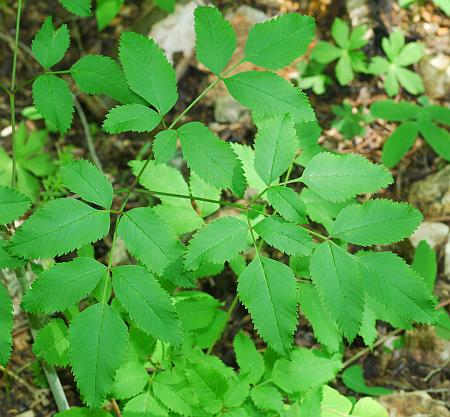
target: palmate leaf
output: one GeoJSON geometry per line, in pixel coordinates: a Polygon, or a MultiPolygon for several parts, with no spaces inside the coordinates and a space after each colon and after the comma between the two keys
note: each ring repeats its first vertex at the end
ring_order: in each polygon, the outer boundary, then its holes
{"type": "Polygon", "coordinates": [[[374,164],[362,157],[355,154],[337,155],[325,152],[317,155],[307,164],[302,176],[301,181],[307,185],[313,191],[323,198],[335,202],[344,201],[357,195],[358,194],[375,192],[386,187],[393,182],[392,176],[383,166],[374,164]]]}
{"type": "Polygon", "coordinates": [[[220,264],[233,258],[247,247],[248,224],[232,216],[227,216],[216,219],[197,232],[190,241],[185,258],[185,267],[190,270],[196,269],[203,263],[207,262],[220,264]]]}
{"type": "Polygon", "coordinates": [[[161,122],[161,118],[160,114],[148,107],[140,104],[125,104],[127,105],[117,106],[109,111],[103,124],[103,129],[107,132],[112,134],[132,131],[133,132],[150,132],[161,122]]]}
{"type": "Polygon", "coordinates": [[[280,213],[280,215],[290,222],[301,224],[307,223],[306,214],[306,208],[304,203],[300,197],[292,188],[281,186],[274,186],[269,188],[267,195],[268,201],[271,206],[280,213]]]}
{"type": "Polygon", "coordinates": [[[437,275],[437,268],[436,253],[430,246],[426,240],[422,240],[417,246],[411,266],[417,273],[423,277],[429,289],[433,291],[435,282],[437,275]]]}
{"type": "Polygon", "coordinates": [[[393,253],[389,252],[361,252],[358,257],[362,264],[362,274],[366,290],[370,297],[381,304],[393,314],[403,320],[421,323],[432,323],[435,319],[434,302],[430,291],[422,277],[407,265],[405,261],[393,253]]]}
{"type": "Polygon", "coordinates": [[[155,212],[151,207],[142,207],[133,209],[125,213],[121,219],[118,228],[118,235],[123,238],[126,245],[131,254],[137,259],[141,261],[149,270],[159,275],[172,263],[180,258],[183,253],[183,247],[172,230],[155,212]]]}
{"type": "Polygon", "coordinates": [[[310,269],[313,282],[321,298],[324,307],[332,319],[336,321],[338,327],[348,340],[352,341],[358,332],[362,319],[364,308],[364,299],[363,284],[359,267],[358,261],[344,249],[331,242],[327,241],[317,247],[311,257],[310,269]]]}
{"type": "Polygon", "coordinates": [[[61,319],[53,319],[38,331],[33,347],[33,353],[39,358],[51,365],[65,367],[68,363],[68,352],[69,348],[68,335],[68,329],[63,320],[61,319]]]}
{"type": "Polygon", "coordinates": [[[175,72],[173,68],[158,45],[151,39],[133,32],[125,32],[121,34],[119,49],[119,54],[127,82],[132,90],[151,104],[164,116],[174,105],[178,97],[175,72]]]}
{"type": "Polygon", "coordinates": [[[313,242],[311,237],[306,230],[292,223],[288,223],[276,216],[273,216],[265,218],[254,226],[254,230],[269,244],[279,250],[289,255],[303,256],[307,256],[311,254],[313,247],[313,242]]]}
{"type": "Polygon", "coordinates": [[[7,289],[0,282],[0,365],[6,366],[9,361],[12,349],[12,345],[13,341],[12,339],[13,323],[13,307],[11,298],[8,293],[7,289]]]}
{"type": "Polygon", "coordinates": [[[232,96],[243,105],[263,116],[273,116],[277,114],[291,114],[295,122],[305,122],[315,120],[314,112],[306,95],[302,91],[295,87],[288,81],[271,72],[251,71],[242,72],[224,79],[225,85],[232,96]]]}
{"type": "Polygon", "coordinates": [[[74,103],[73,96],[67,83],[62,79],[54,75],[48,74],[44,75],[40,75],[33,83],[32,89],[34,105],[42,116],[56,126],[57,130],[61,133],[65,133],[70,129],[72,122],[74,107],[74,103]]]}
{"type": "Polygon", "coordinates": [[[238,279],[238,296],[249,311],[256,329],[260,335],[274,351],[282,355],[287,355],[292,345],[292,337],[297,325],[296,281],[292,270],[284,264],[269,258],[258,256],[252,261],[240,275],[238,279]]]}
{"type": "Polygon", "coordinates": [[[131,91],[126,81],[125,76],[119,64],[111,58],[103,55],[86,55],[77,61],[71,68],[71,75],[80,90],[85,93],[90,94],[104,94],[123,104],[137,103],[142,104],[146,102],[136,94],[131,91]]]}
{"type": "Polygon", "coordinates": [[[328,315],[323,306],[317,289],[312,284],[301,284],[299,292],[299,302],[301,310],[311,324],[313,328],[315,338],[330,352],[338,352],[340,348],[342,340],[342,337],[336,324],[328,315]]]}
{"type": "Polygon", "coordinates": [[[51,67],[61,61],[70,45],[70,34],[67,25],[62,25],[57,31],[54,26],[51,17],[48,17],[44,22],[41,28],[37,33],[32,43],[32,50],[33,54],[39,63],[46,69],[51,67]]]}
{"type": "Polygon", "coordinates": [[[383,146],[382,158],[383,164],[389,168],[394,167],[411,148],[416,140],[419,132],[418,124],[414,122],[405,122],[398,127],[386,141],[383,146]]]}
{"type": "Polygon", "coordinates": [[[420,132],[426,141],[432,148],[436,153],[446,160],[450,162],[450,134],[448,131],[441,128],[437,126],[428,120],[421,120],[419,124],[419,128],[420,132]]]}
{"type": "Polygon", "coordinates": [[[113,190],[111,182],[99,170],[99,169],[90,162],[86,160],[79,160],[77,161],[73,161],[62,166],[61,173],[65,186],[85,200],[94,203],[107,209],[111,208],[113,197],[113,190]]]}
{"type": "Polygon", "coordinates": [[[15,189],[6,186],[0,185],[0,224],[6,224],[21,217],[31,206],[31,200],[25,195],[15,189]]]}
{"type": "Polygon", "coordinates": [[[106,396],[112,389],[115,375],[121,364],[127,349],[128,329],[118,313],[110,305],[103,303],[98,303],[87,308],[73,318],[69,328],[69,341],[70,345],[69,358],[77,384],[79,390],[86,404],[92,408],[101,408],[106,396]]]}
{"type": "Polygon", "coordinates": [[[229,22],[225,20],[218,8],[201,6],[196,8],[194,13],[195,17],[196,47],[196,51],[197,59],[215,74],[218,75],[223,71],[230,60],[236,48],[237,44],[236,35],[233,28],[229,22]]]}
{"type": "Polygon", "coordinates": [[[105,210],[97,210],[75,199],[66,198],[51,201],[37,211],[26,221],[21,226],[10,240],[9,251],[14,255],[30,259],[48,258],[64,254],[81,247],[89,243],[93,243],[107,235],[110,227],[110,219],[109,212],[105,210]]]}
{"type": "Polygon", "coordinates": [[[277,70],[289,65],[292,61],[305,53],[308,46],[314,38],[315,28],[315,23],[313,18],[309,16],[304,16],[297,13],[288,13],[265,22],[257,24],[250,30],[245,48],[245,59],[257,65],[265,67],[273,70],[277,70]]]}
{"type": "Polygon", "coordinates": [[[265,371],[265,365],[263,357],[257,350],[251,338],[242,332],[240,332],[234,337],[233,346],[236,356],[236,360],[239,366],[241,374],[245,375],[246,380],[251,383],[254,384],[258,383],[265,371]]]}
{"type": "Polygon", "coordinates": [[[86,17],[91,15],[91,0],[59,0],[60,3],[70,12],[78,16],[82,17],[86,17]]]}
{"type": "Polygon", "coordinates": [[[368,246],[376,244],[387,244],[397,242],[413,234],[423,219],[423,217],[419,210],[406,203],[400,203],[389,200],[375,199],[377,200],[370,200],[362,204],[356,204],[350,205],[341,210],[338,215],[331,231],[331,235],[347,242],[364,246],[368,246]]]}
{"type": "Polygon", "coordinates": [[[293,160],[298,147],[298,140],[291,115],[285,114],[260,120],[256,122],[258,129],[258,133],[255,140],[255,158],[254,165],[257,172],[266,185],[269,185],[288,169],[293,160]]]}
{"type": "Polygon", "coordinates": [[[340,355],[336,354],[329,358],[315,350],[303,348],[297,348],[292,351],[289,359],[278,359],[275,363],[272,374],[272,379],[276,385],[288,393],[303,392],[316,388],[332,380],[342,367],[342,363],[340,359],[340,355]]]}
{"type": "Polygon", "coordinates": [[[130,317],[143,332],[157,338],[175,345],[180,345],[182,338],[180,322],[175,309],[167,292],[161,288],[154,276],[143,267],[130,265],[115,267],[113,270],[113,287],[115,294],[124,308],[128,313],[130,317]]]}
{"type": "Polygon", "coordinates": [[[242,195],[245,185],[245,180],[242,168],[237,156],[233,151],[229,144],[223,141],[216,136],[205,126],[198,122],[191,122],[180,127],[178,131],[184,157],[189,167],[205,181],[218,188],[230,188],[238,195],[242,195]]]}
{"type": "Polygon", "coordinates": [[[376,102],[370,107],[371,114],[375,117],[390,121],[401,121],[413,119],[417,117],[420,113],[422,109],[416,104],[404,101],[396,102],[393,100],[381,100],[376,102]]]}
{"type": "Polygon", "coordinates": [[[51,313],[65,310],[81,300],[93,291],[102,278],[106,277],[107,269],[104,265],[91,258],[81,257],[69,262],[56,264],[54,267],[39,274],[25,295],[22,301],[22,305],[26,311],[34,313],[51,313]]]}

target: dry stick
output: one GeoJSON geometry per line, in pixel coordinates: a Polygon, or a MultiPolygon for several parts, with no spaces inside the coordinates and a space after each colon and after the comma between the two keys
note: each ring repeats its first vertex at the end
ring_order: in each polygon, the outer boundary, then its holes
{"type": "Polygon", "coordinates": [[[114,411],[117,417],[122,417],[122,414],[118,405],[115,399],[113,399],[115,398],[111,399],[111,404],[114,411]]]}
{"type": "Polygon", "coordinates": [[[2,372],[21,384],[22,385],[35,397],[37,396],[36,391],[37,390],[24,379],[12,371],[0,365],[0,372],[2,372]]]}

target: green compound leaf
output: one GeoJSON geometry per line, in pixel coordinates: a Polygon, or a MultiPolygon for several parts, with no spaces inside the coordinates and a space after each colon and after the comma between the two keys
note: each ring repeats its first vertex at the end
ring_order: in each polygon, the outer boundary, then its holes
{"type": "Polygon", "coordinates": [[[44,22],[41,28],[37,33],[32,43],[32,53],[45,70],[51,67],[61,61],[70,45],[70,34],[67,25],[62,25],[57,31],[54,26],[51,17],[48,17],[44,22]]]}
{"type": "Polygon", "coordinates": [[[297,348],[292,351],[289,359],[284,358],[276,360],[272,374],[272,379],[277,386],[289,393],[304,392],[318,387],[332,380],[342,367],[342,364],[339,353],[329,357],[316,350],[301,348],[297,348]]]}
{"type": "Polygon", "coordinates": [[[65,367],[68,363],[68,352],[69,348],[68,335],[68,329],[63,320],[61,319],[53,319],[42,328],[38,332],[33,345],[33,353],[39,358],[51,365],[65,367]]]}
{"type": "Polygon", "coordinates": [[[65,186],[85,200],[94,203],[107,209],[111,208],[113,197],[113,189],[111,183],[99,169],[90,162],[86,160],[79,160],[77,161],[73,161],[62,166],[61,173],[65,186]]]}
{"type": "Polygon", "coordinates": [[[273,186],[268,189],[267,196],[269,204],[276,210],[287,220],[294,223],[301,224],[307,223],[306,214],[306,208],[304,203],[300,197],[292,188],[281,186],[273,186]]]}
{"type": "Polygon", "coordinates": [[[51,201],[38,210],[21,226],[10,240],[9,251],[14,255],[30,259],[48,258],[67,253],[73,250],[78,249],[87,244],[95,242],[107,235],[110,227],[110,219],[109,212],[104,210],[97,210],[75,199],[66,198],[51,201]]]}
{"type": "Polygon", "coordinates": [[[241,164],[229,144],[223,141],[216,136],[205,126],[198,122],[192,122],[181,126],[178,130],[184,157],[189,167],[205,181],[218,188],[231,188],[236,194],[240,194],[239,190],[244,187],[245,180],[241,164]]]}
{"type": "Polygon", "coordinates": [[[141,261],[148,269],[156,274],[161,275],[167,267],[182,256],[183,252],[183,247],[172,230],[155,212],[151,207],[143,207],[133,209],[125,213],[121,219],[118,228],[118,235],[123,238],[126,245],[131,254],[137,259],[141,261]]]}
{"type": "Polygon", "coordinates": [[[305,16],[295,13],[288,13],[265,22],[257,24],[250,30],[245,48],[245,59],[257,65],[274,70],[280,69],[288,65],[295,59],[304,54],[314,37],[315,31],[315,23],[313,18],[309,16],[305,16]]]}
{"type": "Polygon", "coordinates": [[[165,115],[174,105],[178,98],[176,79],[175,71],[158,45],[151,39],[133,32],[123,32],[120,39],[119,54],[127,82],[132,90],[151,104],[158,110],[161,115],[165,115]]]}
{"type": "Polygon", "coordinates": [[[131,91],[126,81],[125,76],[119,64],[110,57],[99,55],[86,55],[77,61],[71,68],[71,75],[80,90],[85,93],[90,94],[104,94],[123,104],[138,103],[143,104],[146,102],[131,91]]]}
{"type": "Polygon", "coordinates": [[[0,224],[6,224],[11,222],[17,219],[23,215],[30,207],[32,203],[30,199],[25,195],[15,189],[6,186],[0,185],[0,224]]]}
{"type": "Polygon", "coordinates": [[[62,134],[67,132],[70,128],[72,123],[74,107],[74,103],[73,96],[67,83],[62,79],[54,75],[40,75],[33,83],[32,89],[34,105],[42,116],[47,120],[56,126],[57,130],[62,134]]]}
{"type": "Polygon", "coordinates": [[[382,161],[385,166],[389,168],[393,168],[412,147],[417,138],[418,132],[419,134],[418,124],[413,122],[405,122],[396,129],[383,145],[382,157],[382,161]]]}
{"type": "Polygon", "coordinates": [[[219,264],[230,260],[247,247],[248,224],[232,216],[225,216],[217,219],[206,225],[195,234],[191,240],[188,247],[185,258],[185,267],[190,270],[196,270],[201,264],[210,262],[219,264]]]}
{"type": "Polygon", "coordinates": [[[241,331],[234,337],[233,346],[236,356],[236,360],[239,366],[241,374],[244,374],[247,381],[253,384],[258,383],[265,371],[265,365],[263,357],[257,350],[251,338],[241,331]]]}
{"type": "Polygon", "coordinates": [[[8,241],[2,240],[0,240],[0,269],[8,268],[13,269],[23,266],[26,262],[22,259],[13,256],[7,251],[8,241]]]}
{"type": "Polygon", "coordinates": [[[70,345],[69,358],[78,387],[84,401],[90,408],[101,408],[106,397],[113,387],[115,375],[122,363],[126,352],[128,340],[128,331],[127,327],[117,312],[110,305],[103,303],[98,303],[87,308],[73,318],[69,328],[69,341],[70,345]]]}
{"type": "Polygon", "coordinates": [[[243,105],[263,116],[273,116],[277,114],[291,114],[295,122],[305,122],[315,120],[315,116],[306,94],[294,86],[288,81],[271,72],[251,71],[242,72],[224,79],[225,84],[231,95],[243,105]]]}
{"type": "Polygon", "coordinates": [[[95,289],[100,280],[106,276],[107,270],[105,266],[93,259],[85,257],[81,257],[69,262],[57,264],[50,269],[39,274],[23,298],[22,305],[26,311],[38,314],[43,313],[48,314],[64,310],[79,302],[95,289]]]}
{"type": "Polygon", "coordinates": [[[337,245],[327,241],[318,246],[311,257],[310,269],[313,282],[321,298],[324,307],[332,319],[336,321],[338,327],[349,341],[352,341],[358,332],[360,327],[364,309],[364,297],[363,284],[360,273],[358,261],[346,251],[337,245]]]}
{"type": "Polygon", "coordinates": [[[188,385],[186,378],[182,373],[178,373],[176,371],[164,371],[157,374],[155,376],[152,383],[153,392],[156,398],[169,409],[174,412],[186,417],[194,417],[198,402],[196,397],[188,385]]]}
{"type": "Polygon", "coordinates": [[[196,51],[197,59],[215,74],[218,75],[223,71],[229,62],[236,48],[237,44],[236,35],[233,28],[229,22],[225,20],[218,8],[201,6],[196,8],[194,13],[195,17],[196,47],[196,51]]]}
{"type": "Polygon", "coordinates": [[[13,341],[12,339],[13,323],[13,307],[11,298],[8,293],[7,289],[0,282],[0,365],[6,366],[9,361],[12,349],[12,345],[13,341]]]}
{"type": "Polygon", "coordinates": [[[146,106],[139,104],[125,104],[127,105],[117,106],[109,111],[103,124],[103,130],[112,134],[132,131],[133,132],[150,132],[161,122],[161,118],[160,114],[146,106]]]}
{"type": "Polygon", "coordinates": [[[418,105],[404,101],[396,102],[392,100],[381,100],[376,102],[371,106],[370,110],[373,116],[379,118],[389,121],[403,121],[413,119],[419,116],[419,115],[422,110],[418,105]]]}
{"type": "MultiPolygon", "coordinates": [[[[195,197],[213,200],[220,200],[221,190],[207,183],[194,172],[192,172],[190,176],[189,185],[191,193],[195,197]]],[[[206,217],[212,214],[217,211],[220,207],[220,205],[215,203],[198,200],[195,200],[196,205],[198,211],[202,217],[206,217]]]]}
{"type": "Polygon", "coordinates": [[[299,302],[301,310],[311,324],[313,328],[315,338],[330,352],[338,352],[341,346],[342,337],[336,324],[328,315],[323,306],[317,289],[312,284],[301,284],[299,292],[299,302]]]}
{"type": "Polygon", "coordinates": [[[162,417],[168,417],[168,413],[155,399],[150,392],[146,392],[139,395],[128,401],[124,408],[123,417],[145,417],[149,416],[162,417]]]}
{"type": "Polygon", "coordinates": [[[400,203],[389,200],[378,199],[374,200],[370,200],[362,204],[356,204],[350,205],[341,210],[338,215],[331,231],[332,236],[343,240],[347,242],[364,246],[368,246],[376,244],[388,244],[400,241],[409,236],[412,235],[422,221],[423,217],[419,210],[406,203],[400,203]]]}
{"type": "Polygon", "coordinates": [[[306,230],[292,223],[288,223],[276,216],[273,216],[265,218],[254,226],[254,230],[270,245],[279,250],[289,255],[303,256],[307,256],[311,254],[313,247],[313,242],[311,237],[306,230]]]}
{"type": "Polygon", "coordinates": [[[178,134],[176,130],[165,130],[158,133],[152,143],[152,148],[154,155],[156,163],[162,163],[170,161],[174,156],[177,150],[177,146],[178,134]]]}
{"type": "Polygon", "coordinates": [[[298,147],[298,141],[293,121],[290,115],[286,114],[261,120],[256,123],[258,129],[258,133],[255,140],[255,158],[254,165],[257,172],[266,185],[269,185],[289,168],[293,160],[298,147]]]}
{"type": "Polygon", "coordinates": [[[54,417],[111,417],[113,416],[109,413],[103,410],[99,410],[93,411],[88,408],[72,407],[69,409],[55,414],[54,417]]]}
{"type": "Polygon", "coordinates": [[[91,15],[91,0],[59,0],[60,3],[70,12],[78,16],[82,17],[86,17],[91,15]]]}
{"type": "Polygon", "coordinates": [[[269,384],[253,387],[250,394],[253,402],[258,409],[265,411],[275,411],[280,412],[283,408],[283,397],[279,390],[275,386],[269,384]]]}
{"type": "Polygon", "coordinates": [[[375,192],[386,187],[393,182],[392,176],[383,166],[374,164],[362,157],[356,154],[336,155],[324,152],[317,155],[307,164],[301,179],[307,186],[320,196],[325,199],[335,202],[344,201],[357,195],[358,194],[375,192]]]}
{"type": "Polygon", "coordinates": [[[120,302],[131,318],[142,331],[149,335],[178,346],[182,341],[182,335],[180,322],[175,309],[168,293],[162,289],[154,276],[143,267],[130,265],[115,267],[113,270],[113,288],[116,295],[120,302]]]}
{"type": "Polygon", "coordinates": [[[269,258],[257,256],[238,277],[238,291],[239,297],[250,313],[255,327],[260,335],[276,353],[287,356],[292,345],[292,337],[297,325],[296,279],[291,269],[282,263],[269,258]]]}
{"type": "Polygon", "coordinates": [[[378,396],[391,394],[394,391],[381,387],[375,387],[367,386],[366,381],[365,383],[362,367],[359,365],[353,365],[344,371],[341,376],[342,380],[346,386],[354,392],[371,396],[378,396]]]}
{"type": "Polygon", "coordinates": [[[362,264],[362,274],[367,293],[376,301],[380,303],[394,315],[403,320],[411,322],[426,323],[433,323],[435,319],[434,303],[431,292],[422,277],[406,264],[406,262],[395,254],[390,252],[361,252],[358,256],[362,264]]]}
{"type": "Polygon", "coordinates": [[[192,389],[195,393],[204,409],[209,413],[217,414],[223,407],[223,397],[228,387],[228,383],[225,377],[215,369],[203,362],[199,362],[189,366],[186,370],[186,375],[192,389]]]}
{"type": "Polygon", "coordinates": [[[121,400],[133,397],[141,393],[144,389],[149,379],[148,373],[143,364],[136,361],[128,361],[120,367],[116,374],[113,391],[114,397],[121,400]]]}

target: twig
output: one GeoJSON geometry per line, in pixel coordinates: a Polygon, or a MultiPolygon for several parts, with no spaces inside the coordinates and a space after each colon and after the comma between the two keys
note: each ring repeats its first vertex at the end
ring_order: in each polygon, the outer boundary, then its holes
{"type": "Polygon", "coordinates": [[[370,347],[366,347],[366,348],[360,351],[343,363],[343,369],[347,367],[353,363],[366,354],[370,352],[376,348],[384,344],[388,339],[401,333],[405,330],[403,329],[397,329],[393,331],[380,338],[374,345],[370,347]]]}
{"type": "Polygon", "coordinates": [[[31,385],[24,379],[15,373],[11,370],[4,367],[0,365],[0,371],[7,375],[25,387],[33,396],[33,397],[37,397],[37,394],[35,388],[31,385]]]}
{"type": "Polygon", "coordinates": [[[111,404],[114,411],[117,417],[122,417],[122,414],[118,405],[115,399],[113,399],[115,398],[111,399],[111,404]]]}
{"type": "Polygon", "coordinates": [[[103,171],[102,165],[100,159],[99,159],[95,149],[94,142],[92,137],[87,119],[83,109],[81,105],[77,99],[74,94],[73,97],[76,109],[78,113],[85,135],[88,150],[92,160],[96,166],[100,171],[103,171]]]}

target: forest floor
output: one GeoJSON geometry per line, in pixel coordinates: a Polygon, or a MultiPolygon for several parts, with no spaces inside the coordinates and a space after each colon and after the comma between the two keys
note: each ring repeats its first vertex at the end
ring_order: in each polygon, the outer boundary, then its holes
{"type": "MultiPolygon", "coordinates": [[[[395,0],[311,0],[249,0],[243,1],[219,0],[215,2],[229,16],[242,40],[255,19],[263,13],[269,17],[289,10],[313,15],[317,22],[317,37],[329,40],[331,23],[336,16],[355,23],[368,23],[374,33],[366,49],[369,56],[380,54],[380,40],[396,28],[402,28],[408,40],[424,42],[428,54],[448,56],[450,52],[450,20],[429,1],[423,6],[415,6],[408,10],[401,9],[395,0]],[[247,10],[235,11],[245,5],[247,10]]],[[[367,385],[378,385],[407,393],[421,391],[412,397],[386,399],[394,407],[403,401],[397,416],[414,416],[423,408],[423,415],[445,416],[444,408],[450,409],[450,341],[437,336],[433,329],[423,328],[389,337],[392,329],[380,322],[378,330],[380,337],[387,335],[381,345],[371,351],[364,349],[362,341],[356,340],[346,351],[346,358],[362,365],[367,385]],[[414,401],[417,407],[408,411],[414,401]]],[[[165,16],[147,1],[126,1],[120,15],[103,32],[98,32],[94,19],[79,20],[70,17],[55,1],[30,1],[26,2],[22,23],[21,40],[23,46],[19,54],[17,76],[20,83],[34,76],[39,69],[28,55],[32,39],[46,16],[52,14],[57,25],[67,22],[73,36],[72,47],[60,67],[66,68],[84,53],[100,53],[115,57],[118,39],[123,30],[130,29],[147,34],[156,29],[155,23],[165,16]]],[[[444,161],[420,140],[394,170],[395,185],[387,191],[387,196],[399,201],[409,201],[419,206],[427,222],[440,224],[440,230],[448,230],[434,242],[438,255],[438,276],[436,295],[448,312],[450,296],[450,248],[445,249],[450,221],[450,170],[441,179],[433,174],[446,171],[444,161]],[[426,191],[435,186],[439,190],[430,198],[426,191]]],[[[18,317],[14,331],[14,350],[11,363],[7,369],[0,368],[0,417],[51,417],[56,409],[42,372],[31,351],[31,337],[26,318],[18,309],[19,299],[17,294],[16,303],[18,317]]],[[[340,87],[335,80],[323,96],[308,92],[323,131],[320,140],[324,147],[342,152],[355,152],[379,162],[383,143],[396,126],[391,123],[370,122],[363,135],[346,141],[331,125],[334,117],[330,107],[347,99],[355,107],[366,109],[375,101],[386,96],[380,82],[374,77],[360,76],[348,87],[340,87]]],[[[140,149],[149,139],[147,135],[138,134],[104,135],[99,128],[109,104],[95,97],[80,95],[79,100],[93,132],[96,151],[105,171],[111,174],[117,187],[127,187],[132,177],[126,163],[137,156],[140,149]]],[[[219,88],[188,114],[186,121],[197,120],[207,123],[223,140],[252,144],[255,128],[245,111],[223,100],[223,93],[219,88]]],[[[186,45],[168,46],[186,50],[173,53],[179,81],[180,101],[172,112],[176,114],[190,103],[208,83],[209,73],[196,63],[189,40],[186,45]]],[[[0,80],[8,85],[16,10],[14,1],[0,1],[0,80]]],[[[50,153],[70,145],[76,156],[89,158],[85,138],[86,129],[76,116],[74,127],[64,138],[54,137],[47,147],[50,153]]],[[[238,306],[233,315],[232,324],[214,351],[229,364],[234,364],[231,342],[237,329],[244,327],[253,332],[249,317],[244,308],[238,306]]],[[[202,287],[226,303],[230,303],[235,293],[235,277],[226,269],[223,276],[203,280],[202,287]]],[[[428,78],[427,93],[439,104],[448,105],[450,80],[446,80],[447,91],[439,91],[439,79],[422,63],[415,69],[428,78]]],[[[0,100],[0,145],[9,151],[8,134],[9,104],[3,95],[0,100]]],[[[80,403],[70,370],[61,370],[59,374],[71,406],[80,403]]],[[[301,320],[296,337],[297,345],[312,347],[316,343],[308,323],[301,320]]],[[[18,114],[32,103],[31,92],[25,88],[18,96],[16,105],[18,114]]],[[[393,248],[411,261],[413,246],[409,240],[393,248]]],[[[281,73],[295,83],[298,73],[296,63],[281,73]]],[[[184,28],[168,24],[164,27],[167,37],[184,28]]],[[[334,383],[345,394],[356,395],[338,380],[334,383]]],[[[396,99],[415,100],[403,90],[396,99]]],[[[35,129],[41,122],[28,120],[29,129],[35,129]]],[[[11,282],[10,289],[18,294],[18,290],[11,282]]]]}

